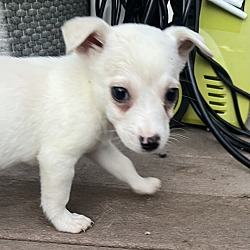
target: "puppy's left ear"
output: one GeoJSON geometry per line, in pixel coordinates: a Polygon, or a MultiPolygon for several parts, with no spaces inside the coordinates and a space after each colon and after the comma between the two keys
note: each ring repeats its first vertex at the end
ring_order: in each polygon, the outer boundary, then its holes
{"type": "Polygon", "coordinates": [[[204,39],[197,33],[185,27],[179,26],[172,26],[166,29],[165,28],[164,33],[171,36],[176,40],[177,44],[178,52],[180,56],[185,58],[186,59],[189,54],[194,47],[195,46],[197,46],[201,51],[207,55],[212,57],[213,55],[211,51],[209,49],[205,44],[204,39]]]}
{"type": "Polygon", "coordinates": [[[90,54],[94,52],[100,52],[103,48],[106,42],[106,38],[111,29],[109,25],[104,21],[100,18],[94,17],[76,17],[64,23],[64,24],[61,28],[65,43],[66,47],[66,53],[70,53],[70,52],[74,51],[85,54],[90,54]]]}

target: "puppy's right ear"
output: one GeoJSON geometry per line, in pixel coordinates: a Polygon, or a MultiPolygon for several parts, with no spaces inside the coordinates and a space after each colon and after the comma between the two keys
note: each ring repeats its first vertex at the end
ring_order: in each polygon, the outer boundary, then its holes
{"type": "Polygon", "coordinates": [[[66,47],[66,52],[67,54],[73,51],[78,51],[76,52],[87,54],[91,54],[92,52],[101,51],[105,44],[107,36],[110,31],[110,26],[106,22],[99,18],[95,17],[76,17],[71,19],[64,24],[61,28],[65,43],[66,47]]]}
{"type": "Polygon", "coordinates": [[[205,45],[205,42],[203,38],[197,33],[186,27],[176,26],[172,26],[166,29],[165,28],[164,33],[173,37],[176,41],[179,55],[185,59],[187,58],[190,51],[196,46],[205,54],[212,57],[213,55],[209,48],[205,45]]]}

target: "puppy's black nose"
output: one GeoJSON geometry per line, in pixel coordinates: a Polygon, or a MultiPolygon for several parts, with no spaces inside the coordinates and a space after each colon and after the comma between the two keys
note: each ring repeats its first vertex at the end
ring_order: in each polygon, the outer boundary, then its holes
{"type": "Polygon", "coordinates": [[[152,137],[143,137],[141,136],[139,137],[142,149],[146,151],[152,151],[158,148],[160,139],[160,136],[157,134],[152,137]]]}

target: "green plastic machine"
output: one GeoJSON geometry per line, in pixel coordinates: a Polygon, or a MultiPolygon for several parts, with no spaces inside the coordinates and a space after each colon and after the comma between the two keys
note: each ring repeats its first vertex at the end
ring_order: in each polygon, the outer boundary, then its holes
{"type": "MultiPolygon", "coordinates": [[[[200,33],[205,39],[207,45],[212,51],[214,55],[214,60],[218,62],[229,74],[233,82],[236,86],[249,93],[250,91],[250,16],[243,20],[211,3],[207,0],[203,0],[202,3],[200,17],[200,33]]],[[[238,127],[239,125],[235,113],[230,90],[217,76],[209,64],[197,54],[195,61],[195,74],[199,89],[203,97],[214,111],[222,118],[233,125],[238,127]]],[[[203,124],[190,105],[181,122],[199,125],[203,124]]],[[[249,112],[249,100],[239,95],[238,94],[238,99],[241,116],[244,122],[247,120],[249,112]]],[[[244,11],[248,14],[250,13],[250,1],[245,1],[244,11]]]]}

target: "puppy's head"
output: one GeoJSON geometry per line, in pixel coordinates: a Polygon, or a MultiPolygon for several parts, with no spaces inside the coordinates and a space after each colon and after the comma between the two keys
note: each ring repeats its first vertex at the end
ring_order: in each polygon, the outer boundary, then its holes
{"type": "Polygon", "coordinates": [[[196,46],[206,54],[211,55],[210,51],[204,44],[203,40],[200,35],[184,27],[170,27],[163,31],[159,29],[145,25],[139,24],[124,24],[112,27],[107,24],[101,19],[92,17],[86,17],[84,18],[75,18],[67,22],[62,28],[67,50],[67,52],[73,51],[85,61],[90,73],[90,76],[96,96],[97,100],[104,110],[108,119],[113,125],[122,142],[129,148],[137,152],[149,152],[161,149],[165,146],[169,136],[169,122],[173,114],[173,109],[178,97],[179,75],[185,65],[190,51],[196,46]]]}

